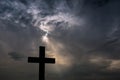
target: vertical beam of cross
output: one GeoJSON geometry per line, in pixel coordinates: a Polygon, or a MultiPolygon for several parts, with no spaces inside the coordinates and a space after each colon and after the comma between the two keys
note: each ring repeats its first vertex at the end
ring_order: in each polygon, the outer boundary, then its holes
{"type": "Polygon", "coordinates": [[[39,48],[39,57],[28,57],[28,63],[39,63],[39,80],[45,80],[45,63],[55,63],[55,58],[45,58],[45,47],[41,46],[39,48]]]}
{"type": "Polygon", "coordinates": [[[39,58],[40,63],[39,66],[39,73],[40,71],[39,76],[39,80],[41,77],[41,80],[45,80],[45,76],[44,78],[45,74],[45,60],[44,62],[45,58],[45,48],[41,47],[39,49],[39,55],[40,53],[39,58]]]}

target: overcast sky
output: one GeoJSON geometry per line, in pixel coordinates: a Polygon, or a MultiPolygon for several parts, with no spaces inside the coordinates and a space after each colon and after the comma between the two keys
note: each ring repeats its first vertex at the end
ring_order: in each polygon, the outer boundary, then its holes
{"type": "Polygon", "coordinates": [[[46,64],[46,75],[45,73],[46,80],[120,80],[120,8],[120,0],[0,0],[0,80],[38,80],[38,64],[31,64],[27,62],[28,56],[38,56],[39,46],[46,46],[46,57],[52,57],[56,58],[56,64],[46,64]]]}

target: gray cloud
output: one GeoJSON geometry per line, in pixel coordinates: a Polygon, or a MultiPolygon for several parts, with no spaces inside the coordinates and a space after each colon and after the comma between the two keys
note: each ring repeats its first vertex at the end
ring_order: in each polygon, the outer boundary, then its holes
{"type": "Polygon", "coordinates": [[[15,52],[11,52],[7,55],[10,55],[11,58],[17,61],[18,59],[18,61],[23,59],[24,58],[26,57],[24,55],[20,55],[20,54],[15,52]]]}

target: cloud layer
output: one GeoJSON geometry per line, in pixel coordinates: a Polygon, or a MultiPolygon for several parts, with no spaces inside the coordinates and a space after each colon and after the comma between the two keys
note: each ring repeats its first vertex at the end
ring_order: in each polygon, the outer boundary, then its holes
{"type": "Polygon", "coordinates": [[[119,55],[120,47],[120,42],[119,38],[120,34],[119,22],[120,14],[119,5],[120,1],[116,0],[28,0],[30,1],[24,0],[0,0],[0,7],[1,5],[0,12],[0,77],[2,80],[6,80],[10,79],[15,80],[33,80],[38,79],[38,64],[27,64],[27,56],[38,56],[38,48],[41,44],[46,46],[46,56],[51,57],[56,57],[57,63],[53,65],[46,65],[46,79],[53,80],[110,80],[114,80],[112,79],[119,80],[120,78],[119,76],[120,72],[120,59],[119,55]]]}

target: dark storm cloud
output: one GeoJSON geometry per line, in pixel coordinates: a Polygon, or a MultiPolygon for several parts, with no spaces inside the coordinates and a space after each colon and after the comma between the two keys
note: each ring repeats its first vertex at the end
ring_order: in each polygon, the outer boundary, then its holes
{"type": "Polygon", "coordinates": [[[91,32],[86,33],[91,37],[92,37],[93,42],[91,43],[93,43],[92,46],[94,43],[94,47],[97,47],[98,50],[96,50],[95,53],[98,51],[99,52],[101,52],[101,54],[109,56],[113,58],[119,58],[119,46],[118,48],[119,44],[119,12],[120,12],[118,8],[119,4],[119,1],[114,1],[110,0],[108,4],[103,7],[98,8],[96,9],[90,8],[90,10],[91,10],[87,16],[90,16],[89,20],[90,19],[92,19],[88,22],[91,23],[90,26],[91,29],[90,30],[91,32]],[[95,46],[95,44],[97,44],[98,42],[99,44],[95,46]],[[98,36],[100,37],[97,37],[98,36]],[[97,39],[99,40],[96,40],[97,39]]]}
{"type": "MultiPolygon", "coordinates": [[[[88,50],[93,48],[93,50],[97,48],[101,48],[102,49],[95,51],[97,52],[101,51],[101,55],[103,50],[103,56],[104,55],[107,55],[104,52],[108,52],[108,56],[113,56],[113,54],[115,54],[117,55],[113,58],[115,58],[119,56],[119,46],[118,48],[119,44],[119,29],[118,29],[115,31],[114,31],[116,28],[119,28],[119,12],[120,12],[118,7],[119,5],[119,1],[117,1],[109,0],[104,6],[98,7],[97,7],[92,4],[90,4],[95,2],[97,5],[97,0],[87,0],[82,2],[86,4],[84,4],[80,14],[79,15],[79,16],[83,16],[84,19],[84,16],[87,20],[85,25],[83,26],[86,27],[83,31],[83,28],[81,31],[80,27],[78,27],[73,31],[69,32],[69,30],[64,31],[63,35],[66,35],[65,38],[61,35],[61,36],[59,36],[61,40],[62,37],[64,38],[63,43],[68,43],[69,47],[72,43],[78,48],[78,45],[80,48],[80,45],[84,46],[89,49],[88,50]],[[69,42],[66,40],[71,40],[71,43],[69,43],[70,41],[69,42]],[[79,41],[79,43],[81,44],[77,45],[79,41]],[[86,2],[89,2],[87,5],[86,2]],[[92,7],[94,6],[94,8],[92,7]],[[71,36],[72,34],[72,38],[71,36]],[[111,51],[112,49],[112,53],[111,51]],[[81,14],[82,13],[84,14],[81,14]]],[[[99,2],[100,1],[105,1],[103,0],[98,0],[98,4],[99,2]]],[[[80,6],[79,4],[78,8],[80,6]]],[[[75,11],[80,11],[78,10],[77,10],[75,11]]],[[[75,12],[76,13],[78,14],[79,13],[75,12]]],[[[80,50],[76,50],[78,51],[80,50]]],[[[58,39],[58,36],[57,37],[58,39]]]]}
{"type": "MultiPolygon", "coordinates": [[[[94,55],[99,56],[106,57],[106,59],[115,59],[119,60],[120,59],[119,55],[120,56],[119,52],[120,52],[119,46],[120,42],[119,37],[120,36],[119,29],[119,12],[120,14],[119,6],[120,2],[117,0],[85,0],[83,1],[82,10],[81,8],[76,10],[74,13],[78,15],[76,16],[79,17],[81,16],[86,19],[86,24],[83,26],[87,28],[81,29],[81,26],[77,27],[73,30],[72,31],[68,30],[64,30],[58,29],[58,32],[56,28],[56,30],[54,33],[62,34],[60,35],[55,35],[51,36],[53,37],[58,41],[59,41],[64,44],[65,44],[66,48],[66,50],[76,58],[75,63],[76,61],[76,64],[80,63],[84,66],[83,69],[79,68],[82,66],[78,64],[78,68],[73,68],[71,72],[71,74],[74,70],[75,69],[79,69],[75,71],[77,72],[79,72],[75,75],[79,74],[78,76],[74,76],[76,77],[74,79],[78,80],[82,79],[89,80],[95,79],[100,80],[98,79],[106,80],[104,79],[108,80],[111,78],[119,79],[120,77],[116,75],[119,75],[119,71],[118,71],[114,73],[108,70],[108,71],[106,70],[102,72],[101,71],[109,67],[111,63],[111,61],[108,63],[102,64],[99,66],[89,63],[89,61],[89,60],[86,59],[94,55]],[[88,74],[83,75],[82,74],[82,73],[86,73],[87,71],[89,76],[86,75],[88,74]],[[85,61],[88,62],[88,63],[81,63],[85,61]],[[84,58],[83,61],[81,61],[81,58],[84,58]],[[83,72],[79,71],[79,70],[83,70],[83,72]],[[93,75],[95,76],[93,77],[89,77],[93,75]],[[94,73],[94,68],[96,69],[94,73]],[[82,76],[80,79],[80,76],[81,74],[82,76]],[[105,67],[101,67],[102,66],[107,66],[105,67]],[[95,66],[93,67],[92,65],[93,65],[95,66]],[[84,67],[87,66],[87,68],[84,67]],[[100,67],[102,68],[100,69],[99,67],[100,67]],[[91,71],[91,72],[89,71],[90,69],[91,71]],[[93,74],[92,72],[93,70],[93,74]],[[86,77],[88,78],[85,78],[86,77]],[[77,78],[79,79],[76,79],[77,78]]],[[[74,1],[70,3],[73,5],[74,3],[74,1]]],[[[79,7],[81,7],[81,5],[76,6],[79,7]]],[[[71,76],[71,75],[72,74],[68,75],[71,76]]]]}
{"type": "Polygon", "coordinates": [[[15,52],[11,52],[7,54],[13,59],[17,61],[18,59],[18,61],[23,59],[24,57],[25,59],[25,56],[15,52]]]}
{"type": "Polygon", "coordinates": [[[99,7],[106,5],[108,3],[109,3],[110,0],[85,0],[84,4],[87,5],[88,4],[92,6],[99,7]]]}

